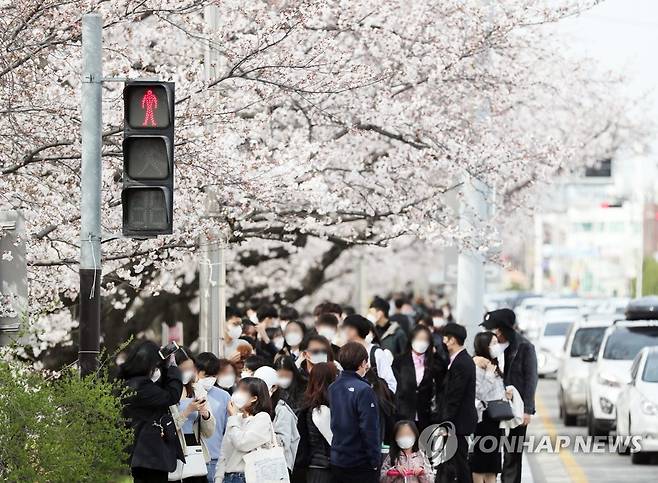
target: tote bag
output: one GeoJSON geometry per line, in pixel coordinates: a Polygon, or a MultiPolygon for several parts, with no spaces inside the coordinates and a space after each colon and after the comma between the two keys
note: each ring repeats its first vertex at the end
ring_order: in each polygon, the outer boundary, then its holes
{"type": "Polygon", "coordinates": [[[185,458],[186,462],[184,464],[181,460],[177,460],[177,466],[175,471],[169,473],[168,481],[179,481],[189,477],[207,476],[207,468],[202,447],[200,446],[187,446],[185,458]]]}
{"type": "Polygon", "coordinates": [[[271,425],[272,440],[270,444],[270,448],[259,448],[243,456],[245,464],[245,478],[247,483],[290,483],[288,470],[283,448],[279,446],[275,436],[273,426],[271,425]]]}

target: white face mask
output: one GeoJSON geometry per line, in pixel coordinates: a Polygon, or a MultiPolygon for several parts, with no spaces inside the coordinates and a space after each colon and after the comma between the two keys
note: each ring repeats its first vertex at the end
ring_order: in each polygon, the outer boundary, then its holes
{"type": "Polygon", "coordinates": [[[439,328],[437,327],[441,327],[445,325],[445,319],[440,317],[434,317],[432,320],[433,326],[439,328]]]}
{"type": "Polygon", "coordinates": [[[505,353],[499,343],[494,343],[489,346],[489,351],[492,358],[496,359],[505,353]]]}
{"type": "Polygon", "coordinates": [[[370,344],[373,341],[374,337],[372,333],[370,333],[365,337],[365,341],[370,344]]]}
{"type": "Polygon", "coordinates": [[[289,332],[285,337],[285,341],[286,341],[288,345],[293,347],[298,346],[301,342],[303,338],[302,334],[299,332],[289,332]]]}
{"type": "Polygon", "coordinates": [[[285,330],[288,324],[288,321],[281,320],[280,324],[282,331],[286,331],[285,330]]]}
{"type": "Polygon", "coordinates": [[[332,328],[327,326],[323,326],[318,329],[318,334],[328,339],[330,342],[333,341],[336,336],[336,332],[337,331],[332,328]]]}
{"type": "Polygon", "coordinates": [[[235,383],[235,379],[236,379],[234,374],[225,374],[227,375],[220,376],[217,381],[217,384],[221,387],[226,389],[230,389],[235,383]]]}
{"type": "Polygon", "coordinates": [[[207,391],[214,386],[217,379],[216,377],[205,377],[205,378],[199,380],[201,387],[207,391]]]}
{"type": "Polygon", "coordinates": [[[155,369],[151,377],[152,382],[157,382],[160,378],[161,376],[161,372],[159,368],[155,368],[155,369]]]}
{"type": "Polygon", "coordinates": [[[231,400],[235,406],[239,409],[243,409],[247,404],[249,402],[250,396],[246,393],[242,391],[236,391],[231,395],[231,400]]]}
{"type": "Polygon", "coordinates": [[[258,324],[259,321],[257,315],[255,313],[251,313],[253,314],[249,315],[249,319],[252,323],[257,324],[258,324]]]}
{"type": "Polygon", "coordinates": [[[282,337],[275,337],[272,341],[275,347],[279,350],[283,348],[284,344],[284,338],[282,337]]]}
{"type": "Polygon", "coordinates": [[[426,352],[429,347],[429,342],[423,340],[419,340],[417,339],[412,342],[412,348],[416,353],[423,354],[426,352]]]}
{"type": "Polygon", "coordinates": [[[414,436],[402,436],[398,438],[396,438],[396,442],[401,449],[408,449],[412,448],[416,440],[414,436]]]}
{"type": "Polygon", "coordinates": [[[290,387],[292,383],[292,378],[286,377],[279,377],[278,380],[277,385],[282,388],[286,389],[290,387]]]}
{"type": "Polygon", "coordinates": [[[187,370],[182,373],[182,381],[184,385],[188,384],[193,378],[195,373],[194,372],[193,370],[187,370]]]}
{"type": "Polygon", "coordinates": [[[309,354],[309,358],[311,363],[314,364],[325,363],[328,361],[328,357],[326,353],[324,352],[321,352],[313,354],[309,354]]]}
{"type": "Polygon", "coordinates": [[[368,320],[374,324],[377,322],[377,318],[374,314],[370,313],[368,313],[366,317],[368,320]]]}
{"type": "Polygon", "coordinates": [[[243,370],[240,375],[240,378],[243,379],[248,377],[252,377],[252,373],[249,371],[247,371],[243,370]]]}
{"type": "Polygon", "coordinates": [[[237,339],[241,336],[242,332],[242,327],[239,325],[231,325],[228,329],[228,335],[233,339],[237,339]]]}

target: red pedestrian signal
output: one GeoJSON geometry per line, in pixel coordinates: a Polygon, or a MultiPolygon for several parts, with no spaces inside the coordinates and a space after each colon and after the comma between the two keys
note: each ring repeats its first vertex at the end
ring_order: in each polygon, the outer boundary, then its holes
{"type": "Polygon", "coordinates": [[[137,238],[150,237],[173,233],[174,151],[174,84],[165,82],[132,81],[127,83],[124,89],[124,135],[123,148],[124,164],[122,197],[123,213],[123,235],[137,238]]]}

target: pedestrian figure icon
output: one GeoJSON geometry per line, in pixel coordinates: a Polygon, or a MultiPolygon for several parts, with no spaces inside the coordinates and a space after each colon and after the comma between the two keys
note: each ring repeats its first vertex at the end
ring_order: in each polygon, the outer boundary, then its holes
{"type": "Polygon", "coordinates": [[[145,110],[144,119],[142,125],[146,127],[148,126],[157,127],[154,116],[154,109],[157,109],[158,105],[158,101],[157,97],[150,88],[148,89],[142,98],[141,103],[141,108],[145,110]]]}

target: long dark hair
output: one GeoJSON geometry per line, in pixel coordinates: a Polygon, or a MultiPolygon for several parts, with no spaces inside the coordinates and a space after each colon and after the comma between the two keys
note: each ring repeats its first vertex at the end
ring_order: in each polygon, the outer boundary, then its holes
{"type": "Polygon", "coordinates": [[[415,437],[415,441],[411,451],[416,452],[419,450],[418,443],[419,445],[419,432],[414,422],[409,420],[399,420],[394,426],[392,431],[393,435],[392,441],[390,442],[389,453],[390,461],[392,465],[397,465],[399,462],[399,457],[402,450],[398,445],[396,438],[398,432],[402,427],[406,426],[410,428],[413,432],[415,437]]]}
{"type": "Polygon", "coordinates": [[[502,372],[500,371],[497,359],[492,357],[489,348],[492,338],[493,340],[494,334],[488,331],[477,333],[474,339],[474,352],[476,356],[484,357],[490,361],[495,365],[496,369],[495,371],[497,375],[502,376],[502,372]]]}
{"type": "Polygon", "coordinates": [[[293,379],[291,385],[285,389],[280,387],[271,395],[272,403],[275,408],[281,398],[292,407],[296,409],[297,404],[300,399],[304,389],[304,380],[293,360],[291,356],[286,356],[279,357],[274,363],[274,369],[278,371],[280,369],[291,371],[293,375],[293,379]]]}
{"type": "Polygon", "coordinates": [[[125,362],[119,366],[118,377],[125,380],[135,377],[150,377],[154,370],[162,360],[159,354],[160,347],[152,341],[144,341],[136,344],[129,350],[125,362]]]}
{"type": "Polygon", "coordinates": [[[309,376],[308,386],[305,391],[303,409],[316,409],[323,405],[329,406],[328,388],[335,380],[338,372],[336,366],[333,362],[315,364],[309,376]]]}
{"type": "MultiPolygon", "coordinates": [[[[307,330],[306,326],[303,322],[296,320],[290,320],[287,325],[286,328],[292,324],[298,326],[301,330],[302,335],[302,339],[299,343],[300,347],[306,335],[307,330]]],[[[283,331],[284,341],[284,345],[282,349],[281,350],[287,349],[287,353],[290,353],[291,348],[288,343],[285,339],[285,331],[283,331]]]]}
{"type": "Polygon", "coordinates": [[[249,377],[239,380],[237,389],[242,389],[249,393],[252,397],[254,396],[258,398],[249,411],[249,414],[253,416],[261,412],[266,412],[272,420],[274,415],[272,403],[267,385],[263,380],[253,377],[249,377]]]}

